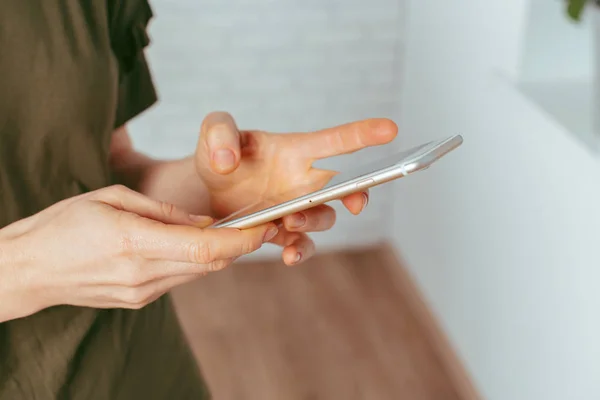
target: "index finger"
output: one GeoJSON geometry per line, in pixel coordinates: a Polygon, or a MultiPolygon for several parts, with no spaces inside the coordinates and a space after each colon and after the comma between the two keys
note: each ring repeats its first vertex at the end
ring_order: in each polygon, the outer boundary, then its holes
{"type": "Polygon", "coordinates": [[[278,231],[276,225],[271,223],[243,230],[231,228],[207,228],[203,229],[181,225],[167,225],[147,219],[131,233],[132,247],[137,254],[147,259],[176,261],[199,264],[207,264],[218,260],[241,256],[257,250],[266,242],[276,235],[278,231]]]}
{"type": "Polygon", "coordinates": [[[388,119],[367,119],[317,131],[310,133],[298,134],[293,138],[294,148],[301,148],[301,154],[305,154],[312,159],[320,159],[344,154],[348,154],[370,146],[375,146],[385,144],[390,142],[396,137],[398,130],[397,125],[392,121],[388,119]]]}

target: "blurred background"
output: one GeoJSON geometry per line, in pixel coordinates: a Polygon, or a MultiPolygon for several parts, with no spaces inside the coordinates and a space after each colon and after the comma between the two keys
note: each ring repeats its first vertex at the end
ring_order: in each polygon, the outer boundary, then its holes
{"type": "Polygon", "coordinates": [[[397,121],[401,132],[393,144],[328,161],[327,167],[341,170],[358,160],[367,160],[459,132],[465,139],[464,145],[426,172],[372,190],[368,211],[356,219],[339,208],[338,225],[331,231],[314,235],[320,253],[306,268],[278,269],[279,248],[267,247],[235,267],[176,292],[180,314],[216,399],[391,399],[600,400],[600,113],[600,8],[589,1],[579,22],[568,19],[564,0],[462,0],[451,2],[428,0],[153,0],[152,43],[147,51],[162,102],[133,122],[130,128],[137,146],[155,156],[174,158],[192,153],[203,116],[214,109],[231,112],[241,128],[280,132],[312,130],[368,117],[388,117],[397,121]]]}

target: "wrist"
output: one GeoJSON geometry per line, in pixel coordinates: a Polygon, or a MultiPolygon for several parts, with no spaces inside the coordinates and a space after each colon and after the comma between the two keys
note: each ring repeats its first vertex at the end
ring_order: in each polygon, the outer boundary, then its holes
{"type": "Polygon", "coordinates": [[[19,244],[17,239],[0,237],[0,322],[21,318],[32,314],[46,307],[40,301],[39,291],[34,288],[31,278],[29,261],[23,256],[23,252],[19,250],[19,244]]]}
{"type": "Polygon", "coordinates": [[[163,162],[146,156],[131,149],[127,149],[115,154],[111,154],[110,162],[110,166],[114,177],[117,182],[139,192],[144,193],[148,191],[149,181],[163,162]]]}

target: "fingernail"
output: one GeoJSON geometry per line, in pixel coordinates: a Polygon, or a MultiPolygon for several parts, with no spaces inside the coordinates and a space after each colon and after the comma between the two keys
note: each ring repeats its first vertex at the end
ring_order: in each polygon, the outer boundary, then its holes
{"type": "Polygon", "coordinates": [[[296,256],[293,262],[294,264],[299,263],[302,258],[302,255],[299,251],[296,255],[296,256]]]}
{"type": "Polygon", "coordinates": [[[362,194],[363,196],[363,207],[361,208],[365,209],[368,204],[369,200],[369,198],[368,194],[363,192],[362,194]]]}
{"type": "Polygon", "coordinates": [[[306,221],[306,216],[302,213],[295,213],[297,214],[293,214],[290,218],[291,219],[290,223],[290,227],[295,228],[299,228],[305,225],[306,221]]]}
{"type": "Polygon", "coordinates": [[[263,241],[263,242],[267,242],[274,238],[277,234],[278,233],[278,229],[275,227],[270,227],[265,234],[263,241]]]}
{"type": "Polygon", "coordinates": [[[213,161],[219,168],[224,169],[228,169],[234,166],[235,160],[235,155],[232,150],[226,149],[219,149],[213,153],[213,161]]]}

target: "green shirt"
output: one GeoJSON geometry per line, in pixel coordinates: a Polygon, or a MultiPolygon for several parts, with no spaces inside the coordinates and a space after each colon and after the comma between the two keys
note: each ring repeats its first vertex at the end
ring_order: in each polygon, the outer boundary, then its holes
{"type": "MultiPolygon", "coordinates": [[[[112,180],[108,162],[108,152],[112,131],[155,103],[156,95],[143,52],[149,41],[145,30],[153,13],[145,0],[3,0],[0,9],[0,228],[33,214],[65,198],[110,185],[112,180]]],[[[168,295],[140,310],[103,310],[66,306],[52,307],[29,317],[0,324],[0,399],[206,399],[207,393],[192,355],[180,328],[168,295]]]]}

